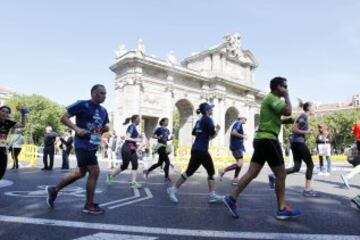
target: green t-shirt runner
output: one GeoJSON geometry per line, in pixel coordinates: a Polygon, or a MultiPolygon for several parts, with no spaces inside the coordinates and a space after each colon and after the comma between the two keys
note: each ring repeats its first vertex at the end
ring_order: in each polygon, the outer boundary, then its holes
{"type": "Polygon", "coordinates": [[[260,123],[259,128],[255,136],[255,139],[270,139],[277,140],[277,136],[279,135],[281,128],[282,121],[281,118],[283,109],[286,107],[286,103],[277,96],[271,93],[266,96],[261,105],[260,116],[260,123]]]}

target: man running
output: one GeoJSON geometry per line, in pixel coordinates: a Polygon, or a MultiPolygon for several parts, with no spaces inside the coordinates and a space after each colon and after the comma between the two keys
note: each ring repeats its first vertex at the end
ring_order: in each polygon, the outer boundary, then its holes
{"type": "Polygon", "coordinates": [[[220,171],[220,179],[221,181],[226,172],[230,171],[235,170],[234,178],[232,182],[232,185],[237,185],[239,180],[238,176],[241,170],[241,168],[243,164],[243,152],[245,151],[244,142],[245,137],[246,139],[246,135],[244,132],[243,128],[243,124],[245,124],[247,120],[245,117],[241,116],[237,120],[233,126],[230,135],[230,149],[236,161],[237,162],[233,164],[220,171]]]}
{"type": "Polygon", "coordinates": [[[92,87],[91,92],[91,100],[84,100],[78,101],[67,108],[67,113],[65,113],[61,119],[62,123],[75,131],[75,152],[77,159],[78,166],[75,171],[66,176],[57,186],[47,187],[47,191],[48,195],[47,202],[50,207],[54,209],[54,203],[56,199],[58,192],[65,187],[85,176],[88,171],[89,174],[86,186],[86,202],[82,212],[97,215],[106,212],[94,202],[94,195],[97,181],[100,171],[96,154],[98,148],[101,143],[101,135],[109,129],[108,124],[109,122],[107,110],[99,104],[104,103],[106,96],[106,90],[103,85],[97,84],[92,87]],[[76,125],[69,119],[74,116],[76,117],[76,125]]]}
{"type": "Polygon", "coordinates": [[[239,181],[238,185],[232,193],[231,195],[225,197],[223,201],[228,210],[234,218],[239,218],[238,208],[236,202],[239,195],[253,179],[257,177],[263,167],[264,163],[267,162],[276,177],[276,186],[275,190],[277,198],[278,208],[276,218],[280,220],[284,220],[290,218],[299,216],[302,213],[297,209],[292,209],[285,204],[285,182],[286,174],[282,152],[280,144],[278,140],[278,135],[280,131],[282,122],[281,116],[290,116],[292,113],[292,107],[287,88],[287,79],[280,77],[276,77],[270,81],[271,93],[266,96],[261,105],[259,130],[256,133],[253,145],[254,145],[254,151],[248,171],[239,181]],[[282,96],[285,100],[285,102],[280,99],[282,96]]]}

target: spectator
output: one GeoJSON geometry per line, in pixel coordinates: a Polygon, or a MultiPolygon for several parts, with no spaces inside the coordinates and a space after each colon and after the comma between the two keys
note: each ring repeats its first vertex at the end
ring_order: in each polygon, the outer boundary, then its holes
{"type": "Polygon", "coordinates": [[[18,161],[18,157],[21,151],[22,147],[22,146],[25,142],[25,140],[22,134],[22,132],[20,128],[16,128],[15,131],[15,132],[11,137],[9,141],[9,150],[11,154],[11,156],[13,160],[13,165],[12,169],[18,169],[19,167],[18,161]]]}

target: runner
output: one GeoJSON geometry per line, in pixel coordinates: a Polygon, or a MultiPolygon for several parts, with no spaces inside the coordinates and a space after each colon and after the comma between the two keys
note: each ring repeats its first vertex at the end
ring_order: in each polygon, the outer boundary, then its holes
{"type": "Polygon", "coordinates": [[[134,115],[131,117],[126,119],[123,125],[127,125],[131,120],[131,124],[127,127],[126,133],[125,142],[122,147],[121,152],[123,162],[120,168],[116,169],[107,175],[107,182],[109,185],[112,184],[113,178],[128,168],[130,161],[132,166],[132,179],[130,184],[131,188],[140,188],[143,186],[136,181],[138,167],[137,144],[141,142],[142,140],[138,131],[137,127],[140,123],[141,120],[139,115],[134,115]]]}
{"type": "Polygon", "coordinates": [[[8,150],[7,141],[8,135],[10,131],[13,127],[17,128],[21,128],[25,127],[26,121],[27,120],[26,116],[29,112],[29,110],[28,109],[24,107],[20,109],[21,117],[20,123],[15,121],[11,119],[11,111],[10,107],[6,106],[1,106],[0,109],[0,181],[4,175],[6,171],[8,159],[8,150]]]}
{"type": "Polygon", "coordinates": [[[234,218],[239,218],[238,208],[236,202],[238,197],[251,181],[257,177],[263,167],[264,163],[267,162],[276,177],[276,186],[275,190],[277,197],[278,208],[276,218],[280,220],[285,220],[289,218],[297,217],[302,213],[297,209],[292,209],[285,204],[285,182],[286,174],[283,157],[278,137],[282,123],[281,116],[291,116],[292,108],[287,88],[287,79],[280,77],[275,77],[270,83],[271,93],[266,96],[261,105],[259,130],[256,133],[254,141],[254,151],[248,171],[239,181],[238,185],[232,193],[231,195],[225,197],[223,201],[228,210],[234,218]],[[285,102],[280,99],[282,96],[285,100],[285,102]]]}
{"type": "MultiPolygon", "coordinates": [[[[353,168],[351,172],[346,175],[341,175],[341,177],[345,186],[349,189],[350,189],[350,180],[356,175],[360,173],[360,165],[358,165],[354,168],[353,168]]],[[[354,125],[352,131],[356,142],[358,153],[357,157],[360,158],[360,120],[358,120],[354,125]]]]}
{"type": "Polygon", "coordinates": [[[152,165],[148,170],[144,170],[143,172],[144,176],[145,179],[149,179],[148,178],[149,173],[158,167],[160,167],[165,163],[164,169],[165,175],[165,181],[171,182],[171,178],[169,176],[169,169],[170,163],[169,156],[168,156],[170,151],[169,147],[167,144],[167,142],[172,140],[172,135],[170,138],[170,132],[167,127],[169,123],[169,119],[167,118],[162,118],[159,123],[160,127],[158,127],[155,131],[153,135],[153,138],[158,139],[158,143],[155,148],[154,152],[157,152],[159,156],[158,162],[157,163],[152,165]]]}
{"type": "Polygon", "coordinates": [[[84,100],[78,101],[67,108],[67,113],[65,113],[61,119],[61,122],[75,131],[75,152],[78,166],[74,172],[69,174],[59,182],[57,186],[47,186],[46,190],[48,194],[47,202],[50,207],[54,208],[54,203],[60,190],[85,176],[87,172],[89,173],[86,186],[86,202],[82,212],[97,215],[105,213],[105,212],[98,204],[94,202],[94,197],[97,181],[100,171],[97,158],[96,153],[101,142],[101,135],[109,130],[109,122],[107,110],[99,104],[104,103],[106,96],[106,90],[104,86],[96,83],[91,90],[91,100],[84,100]],[[74,116],[76,117],[76,125],[69,119],[74,116]]]}
{"type": "Polygon", "coordinates": [[[197,112],[197,114],[202,114],[202,116],[196,123],[191,134],[195,136],[195,140],[192,146],[190,162],[189,163],[187,169],[176,182],[173,187],[168,187],[167,192],[172,202],[177,203],[178,200],[176,195],[180,187],[189,177],[193,175],[200,166],[201,164],[206,170],[208,175],[209,197],[208,199],[209,203],[213,203],[221,201],[223,198],[215,193],[215,182],[214,177],[215,171],[213,162],[208,150],[209,146],[209,141],[217,136],[220,129],[219,125],[215,126],[211,117],[213,110],[214,105],[207,103],[201,103],[197,112]]]}
{"type": "MultiPolygon", "coordinates": [[[[314,115],[314,111],[313,104],[309,102],[304,103],[300,102],[300,106],[302,107],[304,112],[300,114],[293,126],[292,132],[291,145],[291,149],[293,153],[294,163],[294,167],[286,169],[286,174],[292,174],[300,171],[302,160],[306,163],[307,168],[305,178],[305,187],[303,192],[303,196],[308,197],[317,197],[320,195],[311,188],[311,182],[313,173],[314,165],[311,154],[306,144],[306,135],[311,134],[312,130],[309,125],[308,118],[314,115]]],[[[269,175],[269,184],[271,188],[274,188],[275,182],[275,175],[269,175]]]]}
{"type": "Polygon", "coordinates": [[[238,176],[241,170],[241,168],[243,164],[243,152],[245,152],[244,143],[244,139],[246,139],[246,134],[244,134],[243,128],[243,124],[245,124],[247,120],[245,117],[239,117],[235,123],[232,128],[230,139],[230,149],[236,161],[236,163],[231,165],[220,171],[220,181],[221,181],[226,172],[230,171],[235,170],[234,178],[232,182],[232,185],[237,185],[239,180],[238,176]]]}

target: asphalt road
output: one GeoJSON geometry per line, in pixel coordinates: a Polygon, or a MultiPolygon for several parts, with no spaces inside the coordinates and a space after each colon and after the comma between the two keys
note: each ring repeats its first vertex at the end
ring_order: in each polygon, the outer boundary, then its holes
{"type": "MultiPolygon", "coordinates": [[[[274,191],[267,186],[267,175],[269,170],[266,166],[261,174],[244,192],[239,199],[240,209],[240,219],[236,220],[231,218],[222,204],[208,204],[206,175],[200,171],[185,184],[179,193],[179,203],[176,205],[169,201],[166,191],[168,184],[164,183],[162,170],[156,170],[141,190],[134,191],[128,187],[129,174],[125,173],[116,178],[112,186],[105,184],[105,177],[108,170],[104,164],[98,184],[96,201],[104,205],[107,214],[100,216],[92,216],[81,213],[85,198],[84,192],[85,178],[64,190],[57,200],[55,209],[49,209],[45,202],[46,196],[44,189],[46,185],[54,185],[68,172],[56,168],[51,172],[46,172],[35,169],[8,170],[4,178],[0,183],[0,239],[63,239],[140,239],[266,239],[360,239],[360,211],[350,203],[350,199],[360,193],[360,176],[356,176],[352,181],[352,187],[349,191],[341,185],[340,174],[352,168],[343,162],[330,177],[314,176],[314,187],[322,196],[318,198],[306,198],[301,195],[304,178],[304,171],[287,177],[287,199],[289,204],[302,210],[304,214],[298,219],[284,222],[275,220],[276,204],[274,191]]],[[[228,194],[232,190],[230,173],[222,182],[218,182],[218,194],[228,194]]],[[[180,173],[172,172],[174,180],[180,173]]],[[[241,174],[248,168],[246,164],[241,174]]],[[[142,175],[138,180],[143,181],[142,175]]]]}

